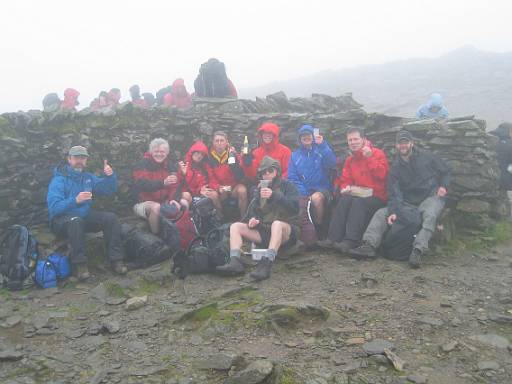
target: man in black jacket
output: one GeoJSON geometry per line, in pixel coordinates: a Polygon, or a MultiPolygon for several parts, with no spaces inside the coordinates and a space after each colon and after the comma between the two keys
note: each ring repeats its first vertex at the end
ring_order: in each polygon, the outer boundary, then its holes
{"type": "Polygon", "coordinates": [[[388,178],[388,206],[377,211],[373,217],[363,237],[363,244],[359,247],[351,250],[350,254],[360,257],[376,257],[375,251],[380,244],[387,229],[396,221],[398,216],[402,215],[406,206],[411,205],[417,207],[422,216],[422,226],[413,243],[413,249],[409,257],[409,265],[414,268],[419,268],[422,254],[428,249],[428,243],[434,232],[438,218],[441,213],[445,203],[444,199],[451,179],[451,169],[443,160],[428,151],[415,148],[411,133],[402,129],[396,136],[396,147],[398,155],[390,170],[388,178]]]}
{"type": "Polygon", "coordinates": [[[280,162],[266,155],[259,164],[258,175],[261,184],[255,192],[243,222],[233,223],[230,228],[230,263],[216,268],[220,274],[229,275],[235,275],[244,273],[245,269],[240,259],[242,243],[244,239],[254,242],[258,247],[267,249],[266,254],[259,262],[255,271],[249,275],[255,280],[263,280],[270,277],[272,265],[280,248],[289,248],[295,245],[299,237],[299,193],[295,185],[291,181],[281,179],[281,167],[280,162]]]}

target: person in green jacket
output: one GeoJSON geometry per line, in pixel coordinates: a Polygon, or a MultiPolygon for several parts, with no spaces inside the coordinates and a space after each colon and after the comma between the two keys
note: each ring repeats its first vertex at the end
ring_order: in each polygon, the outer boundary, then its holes
{"type": "Polygon", "coordinates": [[[299,236],[299,193],[295,185],[291,181],[281,179],[281,167],[280,162],[268,156],[264,156],[258,168],[258,178],[260,182],[254,193],[246,215],[242,222],[233,223],[230,227],[230,262],[222,266],[217,267],[217,272],[226,275],[236,275],[245,273],[245,268],[240,259],[241,255],[241,249],[244,239],[255,243],[257,247],[267,249],[266,253],[259,262],[255,270],[249,275],[255,280],[263,280],[270,277],[272,265],[279,250],[293,247],[297,243],[299,236]]]}

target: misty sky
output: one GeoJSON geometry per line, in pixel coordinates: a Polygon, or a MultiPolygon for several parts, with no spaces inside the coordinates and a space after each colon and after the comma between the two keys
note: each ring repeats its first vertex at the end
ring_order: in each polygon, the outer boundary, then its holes
{"type": "Polygon", "coordinates": [[[119,87],[126,100],[129,86],[136,83],[145,91],[155,92],[179,77],[183,77],[190,92],[200,64],[210,57],[216,57],[225,62],[228,74],[238,88],[261,85],[275,80],[299,77],[324,70],[379,63],[412,57],[434,57],[469,43],[480,49],[499,52],[512,51],[512,1],[437,0],[421,1],[408,0],[306,1],[253,0],[247,1],[216,0],[212,1],[108,1],[104,0],[70,1],[17,1],[2,1],[0,31],[1,58],[0,62],[1,84],[0,112],[43,108],[40,102],[46,93],[57,92],[60,97],[67,86],[80,90],[80,107],[85,107],[102,90],[119,87]]]}

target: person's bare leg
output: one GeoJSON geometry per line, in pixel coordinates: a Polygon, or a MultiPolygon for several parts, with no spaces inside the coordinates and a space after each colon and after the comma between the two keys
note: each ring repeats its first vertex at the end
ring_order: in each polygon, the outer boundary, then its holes
{"type": "Polygon", "coordinates": [[[268,250],[274,250],[276,255],[282,244],[286,243],[289,239],[291,234],[291,226],[287,223],[280,221],[273,221],[271,228],[271,237],[269,243],[268,250]]]}
{"type": "Polygon", "coordinates": [[[245,268],[240,259],[241,253],[240,249],[243,243],[243,238],[255,242],[261,242],[261,237],[258,231],[249,228],[246,223],[237,222],[232,224],[230,227],[230,262],[224,265],[216,267],[216,271],[220,274],[228,276],[238,275],[244,273],[245,268]]]}
{"type": "Polygon", "coordinates": [[[230,249],[240,250],[243,244],[243,239],[246,239],[252,242],[259,243],[261,242],[261,237],[258,231],[253,229],[250,229],[246,223],[237,222],[230,225],[230,249]]]}
{"type": "Polygon", "coordinates": [[[316,192],[312,194],[311,199],[311,203],[313,207],[313,217],[314,224],[319,225],[323,224],[325,209],[325,197],[323,193],[319,192],[316,192]]]}
{"type": "Polygon", "coordinates": [[[181,197],[180,204],[186,206],[186,208],[189,208],[191,206],[192,202],[192,195],[188,192],[183,192],[181,197]]]}
{"type": "Polygon", "coordinates": [[[233,195],[238,201],[238,205],[240,213],[240,217],[243,218],[247,210],[248,205],[248,201],[247,190],[246,186],[242,184],[239,184],[234,187],[233,191],[233,195]]]}
{"type": "Polygon", "coordinates": [[[151,204],[148,204],[149,215],[148,216],[148,221],[150,228],[150,229],[153,234],[157,234],[159,233],[160,225],[160,204],[156,202],[151,202],[151,204]]]}
{"type": "Polygon", "coordinates": [[[291,234],[291,226],[287,223],[280,221],[273,221],[271,228],[271,236],[266,257],[262,257],[255,270],[249,276],[255,280],[260,281],[269,278],[271,274],[272,265],[275,260],[278,251],[282,244],[286,243],[289,239],[291,234]]]}

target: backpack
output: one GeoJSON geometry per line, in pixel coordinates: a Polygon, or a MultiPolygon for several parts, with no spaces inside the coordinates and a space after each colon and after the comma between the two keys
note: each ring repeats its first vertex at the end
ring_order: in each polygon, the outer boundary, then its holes
{"type": "Polygon", "coordinates": [[[122,241],[125,253],[125,260],[134,268],[142,268],[156,264],[171,258],[171,250],[165,242],[157,236],[151,233],[142,230],[132,225],[123,223],[121,226],[121,231],[122,241]]]}
{"type": "Polygon", "coordinates": [[[161,207],[161,236],[166,242],[173,253],[181,249],[186,250],[193,239],[197,236],[197,232],[189,210],[182,207],[178,215],[174,217],[165,215],[165,203],[161,207]]]}
{"type": "Polygon", "coordinates": [[[179,278],[184,279],[187,275],[192,274],[210,273],[215,272],[216,267],[226,264],[229,260],[229,230],[230,224],[225,224],[220,227],[212,230],[205,236],[198,236],[192,241],[187,249],[178,251],[173,258],[173,263],[172,272],[176,274],[179,278]]]}
{"type": "Polygon", "coordinates": [[[223,63],[218,60],[213,58],[202,64],[200,68],[199,74],[194,83],[195,92],[197,97],[209,97],[222,98],[230,96],[230,92],[224,63],[223,63]]]}
{"type": "Polygon", "coordinates": [[[191,218],[194,225],[198,234],[199,235],[204,236],[211,230],[220,226],[221,222],[217,215],[217,212],[214,205],[212,200],[208,198],[204,197],[194,197],[192,205],[192,216],[191,218]]]}
{"type": "Polygon", "coordinates": [[[0,276],[3,280],[4,286],[11,290],[19,290],[23,289],[24,284],[30,276],[34,269],[39,256],[38,244],[36,239],[25,226],[19,225],[12,225],[7,230],[0,244],[0,276]]]}
{"type": "Polygon", "coordinates": [[[300,239],[298,239],[307,246],[313,245],[318,239],[315,226],[312,220],[311,213],[311,199],[308,197],[304,197],[299,199],[300,213],[300,226],[301,224],[300,239]]]}
{"type": "Polygon", "coordinates": [[[57,94],[55,93],[51,93],[49,94],[48,94],[44,97],[42,102],[43,106],[43,110],[46,111],[50,112],[54,111],[60,107],[61,101],[57,94]]]}
{"type": "Polygon", "coordinates": [[[57,277],[58,273],[54,265],[48,260],[38,260],[36,264],[34,275],[34,280],[38,287],[43,288],[43,289],[48,288],[52,288],[57,287],[57,277]]]}
{"type": "Polygon", "coordinates": [[[381,252],[385,258],[401,261],[407,260],[413,249],[413,243],[416,235],[422,227],[422,216],[420,211],[415,206],[409,205],[403,205],[400,210],[395,221],[388,230],[384,236],[381,246],[381,252]]]}

